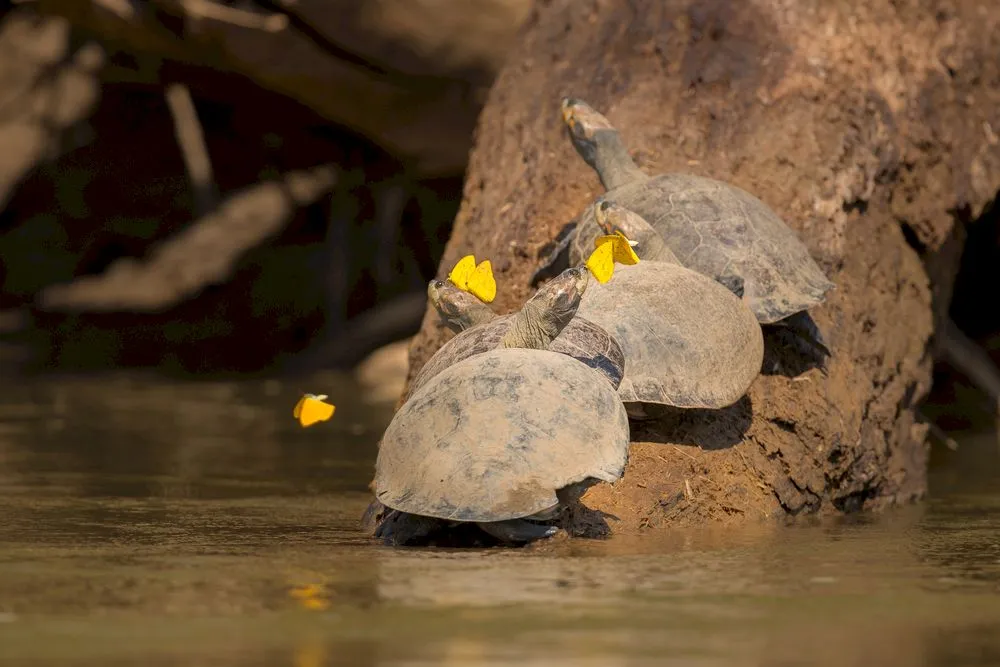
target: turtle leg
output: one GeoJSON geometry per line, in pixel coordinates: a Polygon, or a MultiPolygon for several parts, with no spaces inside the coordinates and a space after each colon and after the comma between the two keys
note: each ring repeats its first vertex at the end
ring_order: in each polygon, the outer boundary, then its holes
{"type": "Polygon", "coordinates": [[[547,255],[542,258],[542,264],[531,277],[531,285],[536,288],[542,281],[557,276],[569,267],[570,246],[575,237],[576,223],[568,223],[561,231],[553,242],[554,246],[547,255]]]}
{"type": "Polygon", "coordinates": [[[369,535],[374,535],[380,522],[384,516],[389,511],[378,499],[373,499],[362,516],[360,523],[361,530],[369,535]]]}
{"type": "Polygon", "coordinates": [[[823,334],[807,311],[800,311],[774,323],[770,326],[780,327],[784,330],[794,335],[798,342],[804,343],[807,348],[821,361],[830,356],[831,352],[827,346],[823,334]]]}
{"type": "Polygon", "coordinates": [[[386,507],[375,498],[366,510],[362,518],[361,525],[363,531],[390,546],[398,546],[407,544],[426,537],[441,527],[442,522],[437,519],[410,514],[386,507]]]}
{"type": "Polygon", "coordinates": [[[504,542],[511,543],[525,543],[552,536],[558,531],[558,527],[533,523],[522,519],[512,519],[503,521],[491,522],[478,522],[477,524],[483,531],[504,542]]]}
{"type": "MultiPolygon", "coordinates": [[[[588,489],[602,480],[592,477],[588,477],[581,481],[571,484],[556,491],[556,494],[559,501],[559,505],[552,509],[549,514],[550,517],[566,506],[578,502],[588,489]]],[[[542,512],[533,516],[541,516],[542,512]]]]}
{"type": "Polygon", "coordinates": [[[659,420],[670,414],[676,414],[677,408],[673,408],[669,406],[651,403],[641,403],[637,402],[625,404],[626,411],[630,420],[639,421],[648,421],[659,420]]]}

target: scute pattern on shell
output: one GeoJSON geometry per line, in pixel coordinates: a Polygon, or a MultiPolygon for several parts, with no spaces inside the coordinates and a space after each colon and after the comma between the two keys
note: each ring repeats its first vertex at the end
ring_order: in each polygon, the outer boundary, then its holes
{"type": "Polygon", "coordinates": [[[618,391],[624,402],[655,403],[688,408],[722,408],[740,399],[760,372],[764,350],[763,335],[759,324],[748,306],[722,285],[708,277],[679,265],[642,260],[637,265],[616,267],[614,278],[605,285],[594,286],[584,295],[579,313],[610,331],[621,344],[626,356],[626,373],[618,391]]]}
{"type": "Polygon", "coordinates": [[[612,482],[621,476],[627,461],[629,441],[628,415],[611,384],[597,380],[592,370],[567,355],[545,350],[495,349],[467,358],[446,368],[415,392],[394,416],[380,444],[374,486],[378,501],[399,511],[457,521],[497,521],[530,516],[557,505],[556,491],[589,478],[612,482]]]}
{"type": "MultiPolygon", "coordinates": [[[[752,195],[732,185],[692,174],[664,174],[619,187],[606,193],[603,198],[623,205],[646,219],[661,235],[683,265],[715,279],[731,273],[744,279],[745,299],[761,323],[771,323],[821,303],[827,291],[833,287],[797,236],[770,207],[752,195]]],[[[594,217],[593,207],[589,205],[577,219],[577,232],[572,244],[571,261],[578,263],[593,250],[594,239],[602,233],[594,217]]]]}
{"type": "MultiPolygon", "coordinates": [[[[614,388],[618,388],[625,372],[625,356],[621,346],[606,330],[587,319],[577,316],[569,324],[550,344],[548,350],[571,356],[604,376],[614,388]]],[[[411,395],[428,381],[446,368],[468,357],[496,348],[506,332],[514,315],[505,315],[461,332],[442,346],[420,371],[412,383],[410,390],[411,395]]]]}

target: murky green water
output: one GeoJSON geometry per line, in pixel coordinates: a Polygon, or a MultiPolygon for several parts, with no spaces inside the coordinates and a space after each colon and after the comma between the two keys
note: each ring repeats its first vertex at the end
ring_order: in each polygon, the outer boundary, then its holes
{"type": "Polygon", "coordinates": [[[934,472],[932,497],[927,503],[873,519],[797,526],[679,532],[666,540],[559,543],[544,550],[396,550],[370,545],[355,530],[364,506],[376,441],[392,405],[366,405],[357,386],[342,377],[327,376],[302,387],[264,383],[173,384],[130,378],[47,381],[0,388],[0,663],[14,665],[560,665],[1000,665],[1000,457],[995,443],[969,439],[934,472]],[[304,431],[291,420],[290,408],[302,390],[328,392],[339,407],[333,421],[304,431]]]}

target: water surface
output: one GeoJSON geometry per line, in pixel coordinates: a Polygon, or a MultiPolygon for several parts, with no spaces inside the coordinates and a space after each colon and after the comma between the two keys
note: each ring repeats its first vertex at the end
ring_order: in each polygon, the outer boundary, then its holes
{"type": "Polygon", "coordinates": [[[660,539],[561,542],[539,550],[394,549],[372,545],[357,532],[357,520],[365,506],[377,439],[391,414],[391,403],[369,403],[351,379],[333,374],[312,379],[308,387],[271,382],[179,384],[124,374],[100,378],[38,380],[0,388],[0,663],[14,665],[461,665],[1000,665],[1000,452],[993,436],[969,437],[935,466],[929,501],[877,517],[741,529],[681,531],[660,539]],[[304,431],[290,417],[290,408],[302,391],[327,392],[339,408],[332,421],[304,431]]]}

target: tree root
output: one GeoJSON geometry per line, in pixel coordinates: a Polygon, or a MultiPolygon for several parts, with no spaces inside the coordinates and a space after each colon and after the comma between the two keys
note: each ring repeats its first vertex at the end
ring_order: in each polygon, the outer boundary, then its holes
{"type": "Polygon", "coordinates": [[[938,334],[944,358],[952,365],[966,375],[975,386],[989,397],[996,407],[997,414],[1000,415],[1000,371],[989,355],[982,348],[969,338],[949,319],[944,324],[938,334]]]}
{"type": "Polygon", "coordinates": [[[281,230],[298,208],[312,203],[331,190],[337,181],[335,169],[329,165],[308,170],[289,172],[282,180],[257,184],[232,195],[214,212],[202,218],[152,251],[149,259],[143,263],[131,258],[118,259],[101,275],[80,277],[70,283],[52,286],[42,291],[36,300],[36,308],[47,311],[106,311],[161,312],[183,301],[207,286],[225,281],[238,259],[247,251],[281,230]]]}

